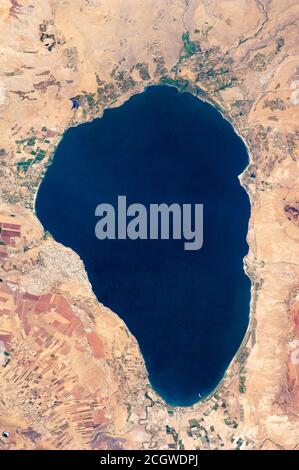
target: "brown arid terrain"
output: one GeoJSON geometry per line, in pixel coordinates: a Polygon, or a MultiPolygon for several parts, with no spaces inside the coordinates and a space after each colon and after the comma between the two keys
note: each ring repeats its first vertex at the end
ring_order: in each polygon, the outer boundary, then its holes
{"type": "Polygon", "coordinates": [[[42,0],[0,0],[0,130],[0,449],[294,449],[299,447],[299,214],[298,113],[299,91],[298,42],[299,5],[297,0],[42,0]],[[39,184],[66,128],[101,116],[105,108],[119,106],[132,95],[155,83],[166,83],[190,92],[214,104],[233,125],[248,147],[250,164],[240,178],[250,196],[252,208],[248,237],[250,249],[244,266],[252,281],[251,320],[246,337],[223,380],[210,398],[189,408],[170,408],[150,387],[145,366],[136,341],[120,318],[96,301],[80,258],[73,252],[57,243],[44,231],[34,214],[34,199],[39,184]],[[74,98],[80,107],[71,110],[74,98]]]}

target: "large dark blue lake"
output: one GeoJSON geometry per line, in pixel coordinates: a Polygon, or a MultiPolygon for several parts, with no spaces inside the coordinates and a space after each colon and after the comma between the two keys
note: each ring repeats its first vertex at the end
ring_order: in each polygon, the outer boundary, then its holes
{"type": "Polygon", "coordinates": [[[104,117],[68,130],[57,148],[53,163],[48,169],[37,196],[36,211],[43,226],[60,242],[76,251],[82,259],[97,298],[121,317],[137,339],[146,364],[152,386],[170,405],[190,405],[209,394],[217,385],[241,343],[249,322],[250,282],[243,269],[243,259],[248,250],[246,239],[250,209],[249,198],[237,179],[248,163],[246,148],[231,126],[215,108],[187,93],[180,94],[173,87],[155,86],[133,97],[119,108],[105,111],[104,117]],[[118,195],[127,195],[127,204],[142,203],[147,207],[153,203],[204,204],[204,245],[199,251],[185,251],[183,240],[98,240],[95,235],[95,210],[97,205],[104,202],[117,207],[118,195]]]}

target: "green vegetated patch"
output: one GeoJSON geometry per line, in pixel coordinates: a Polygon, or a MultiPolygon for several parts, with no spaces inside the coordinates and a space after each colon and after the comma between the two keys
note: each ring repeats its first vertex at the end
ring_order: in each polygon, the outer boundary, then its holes
{"type": "MultiPolygon", "coordinates": [[[[175,79],[169,76],[165,76],[160,79],[160,83],[164,85],[168,85],[176,87],[179,92],[182,93],[184,92],[188,92],[192,94],[197,97],[201,97],[205,99],[207,98],[207,96],[206,92],[191,82],[185,79],[175,79]]],[[[215,104],[214,105],[220,111],[222,111],[220,107],[215,104]]]]}
{"type": "Polygon", "coordinates": [[[146,81],[151,79],[149,78],[151,78],[149,73],[148,64],[147,64],[143,62],[141,63],[137,63],[135,66],[135,67],[138,71],[141,79],[146,81]]]}
{"type": "MultiPolygon", "coordinates": [[[[233,61],[231,57],[222,57],[220,47],[212,47],[208,49],[202,49],[198,40],[192,41],[190,38],[190,33],[187,31],[182,34],[183,47],[181,52],[180,59],[172,71],[178,73],[179,69],[179,65],[189,60],[193,62],[191,67],[193,71],[197,73],[195,82],[204,83],[207,89],[212,92],[218,92],[230,87],[234,86],[239,82],[232,70],[233,61]],[[196,62],[194,61],[194,57],[196,57],[196,62]]],[[[195,90],[196,95],[202,93],[195,90]]]]}
{"type": "Polygon", "coordinates": [[[48,146],[51,142],[51,140],[57,132],[50,131],[44,126],[37,134],[24,139],[20,139],[15,141],[17,145],[17,149],[16,153],[22,155],[23,157],[21,161],[17,162],[17,171],[20,176],[25,176],[29,168],[33,165],[41,162],[45,159],[47,154],[47,150],[41,147],[45,145],[48,146]]]}
{"type": "Polygon", "coordinates": [[[246,377],[244,376],[240,376],[239,379],[239,389],[240,393],[244,394],[246,391],[246,385],[245,387],[246,377]]]}
{"type": "Polygon", "coordinates": [[[179,91],[180,92],[186,91],[189,86],[189,84],[188,80],[176,79],[174,79],[168,76],[165,76],[161,78],[160,83],[166,85],[170,85],[176,87],[179,91]]]}
{"type": "Polygon", "coordinates": [[[190,37],[189,32],[184,32],[182,36],[182,38],[184,45],[184,50],[188,56],[192,56],[197,50],[197,43],[190,40],[190,37]]]}
{"type": "Polygon", "coordinates": [[[39,148],[38,147],[36,151],[31,151],[30,153],[34,158],[30,158],[24,161],[21,161],[17,163],[17,167],[18,171],[23,171],[27,172],[28,168],[32,165],[38,162],[40,162],[44,159],[46,155],[46,151],[39,148]]]}

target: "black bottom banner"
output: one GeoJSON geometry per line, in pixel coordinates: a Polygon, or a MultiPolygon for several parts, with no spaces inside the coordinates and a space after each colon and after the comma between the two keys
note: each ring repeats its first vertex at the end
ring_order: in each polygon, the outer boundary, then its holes
{"type": "Polygon", "coordinates": [[[94,469],[107,467],[138,468],[145,468],[160,466],[181,466],[183,467],[208,469],[213,465],[253,465],[257,463],[265,466],[270,464],[281,465],[293,468],[298,462],[298,454],[292,451],[191,451],[112,451],[97,451],[4,451],[0,452],[0,456],[1,468],[4,468],[5,463],[10,464],[15,462],[23,465],[46,464],[71,466],[73,470],[79,468],[85,470],[86,465],[92,465],[94,469]]]}

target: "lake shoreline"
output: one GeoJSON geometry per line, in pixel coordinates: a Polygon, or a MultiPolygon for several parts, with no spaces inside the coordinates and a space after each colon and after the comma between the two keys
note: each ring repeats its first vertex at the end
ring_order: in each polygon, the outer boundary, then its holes
{"type": "MultiPolygon", "coordinates": [[[[201,399],[196,401],[189,405],[177,405],[180,406],[186,406],[188,407],[193,406],[197,403],[202,401],[208,399],[208,397],[212,395],[216,391],[212,391],[205,397],[201,398],[201,399]]],[[[224,374],[224,378],[228,369],[226,368],[224,374]]],[[[37,191],[35,199],[35,202],[37,197],[38,191],[37,191]]],[[[231,125],[229,121],[226,118],[225,120],[229,122],[230,126],[231,125]]],[[[247,159],[249,159],[248,152],[247,153],[247,159]]],[[[105,302],[100,299],[101,302],[105,304],[105,302]]],[[[111,306],[109,304],[108,306],[111,310],[111,306]]],[[[157,88],[155,87],[147,87],[150,88],[157,88]]],[[[219,381],[217,386],[218,388],[219,386],[219,381]]],[[[133,334],[135,337],[136,339],[136,335],[133,334]]],[[[118,108],[119,108],[119,106],[115,107],[118,108]]],[[[222,114],[221,116],[223,117],[222,114]]],[[[99,119],[101,120],[100,117],[99,119]]],[[[81,257],[80,254],[79,256],[81,257]]],[[[85,268],[86,270],[86,265],[85,268]]],[[[88,273],[88,268],[87,271],[88,273]]],[[[221,380],[220,383],[222,382],[221,380]]],[[[155,391],[156,393],[156,388],[155,391]]],[[[210,106],[210,103],[209,104],[210,106]]],[[[40,186],[39,187],[40,189],[40,186]]],[[[247,192],[246,193],[247,195],[247,192]]]]}

